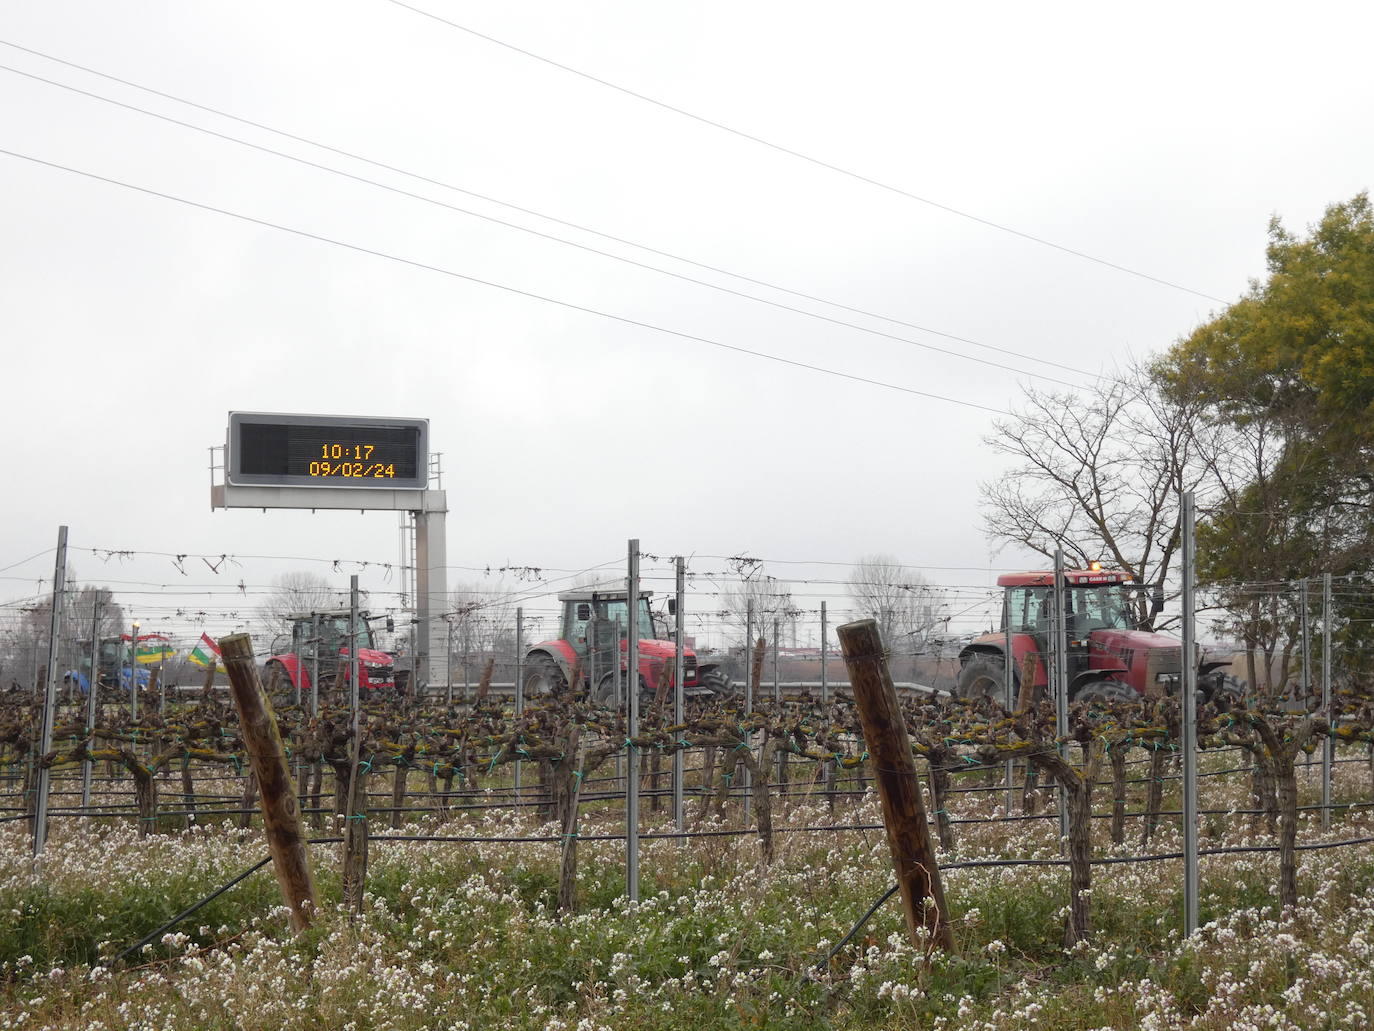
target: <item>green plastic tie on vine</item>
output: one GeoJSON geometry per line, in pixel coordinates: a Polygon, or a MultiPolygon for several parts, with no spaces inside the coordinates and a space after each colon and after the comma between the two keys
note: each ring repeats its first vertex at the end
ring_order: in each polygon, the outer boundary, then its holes
{"type": "Polygon", "coordinates": [[[749,745],[745,742],[740,742],[734,750],[736,751],[748,749],[749,745]]]}
{"type": "Polygon", "coordinates": [[[733,777],[733,772],[727,773],[722,772],[722,779],[728,787],[732,783],[733,777]]]}
{"type": "Polygon", "coordinates": [[[522,747],[518,747],[516,750],[519,755],[526,757],[524,758],[529,758],[529,753],[522,747]]]}
{"type": "Polygon", "coordinates": [[[239,756],[236,753],[231,755],[234,764],[236,777],[242,775],[242,762],[239,756]]]}
{"type": "Polygon", "coordinates": [[[970,756],[966,755],[962,757],[965,762],[971,765],[979,765],[978,760],[970,756]]]}
{"type": "Polygon", "coordinates": [[[862,762],[867,761],[870,757],[869,751],[865,750],[860,757],[859,761],[862,762]]]}
{"type": "Polygon", "coordinates": [[[372,770],[372,763],[370,758],[366,760],[360,760],[358,766],[359,772],[366,773],[370,773],[372,770]]]}
{"type": "Polygon", "coordinates": [[[627,749],[632,749],[636,746],[631,738],[627,737],[623,742],[623,746],[627,749]]]}
{"type": "Polygon", "coordinates": [[[566,840],[576,839],[580,837],[579,833],[575,831],[562,836],[566,840]]]}
{"type": "Polygon", "coordinates": [[[688,748],[692,747],[692,743],[684,738],[680,738],[677,743],[679,746],[688,748]]]}
{"type": "Polygon", "coordinates": [[[367,818],[365,813],[355,813],[348,818],[351,820],[360,820],[365,821],[367,818]]]}
{"type": "Polygon", "coordinates": [[[581,782],[584,776],[584,771],[580,770],[573,771],[574,778],[579,782],[581,782]]]}

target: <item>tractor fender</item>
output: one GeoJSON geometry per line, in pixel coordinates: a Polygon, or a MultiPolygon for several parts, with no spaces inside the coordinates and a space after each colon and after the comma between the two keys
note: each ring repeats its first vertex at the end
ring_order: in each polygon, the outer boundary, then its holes
{"type": "Polygon", "coordinates": [[[263,666],[264,676],[271,663],[277,663],[283,667],[290,686],[294,688],[301,685],[302,679],[302,673],[300,657],[294,652],[271,656],[263,666]]]}
{"type": "Polygon", "coordinates": [[[976,655],[988,655],[1005,659],[1004,647],[988,644],[976,643],[965,646],[959,653],[958,658],[961,668],[976,655]]]}
{"type": "Polygon", "coordinates": [[[1210,661],[1200,663],[1198,669],[1199,677],[1205,676],[1221,668],[1233,665],[1232,660],[1223,660],[1221,661],[1210,661]]]}

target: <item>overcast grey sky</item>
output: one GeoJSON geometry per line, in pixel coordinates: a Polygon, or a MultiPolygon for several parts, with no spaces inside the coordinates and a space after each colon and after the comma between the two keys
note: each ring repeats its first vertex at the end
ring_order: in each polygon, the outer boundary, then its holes
{"type": "MultiPolygon", "coordinates": [[[[501,3],[413,0],[466,32],[386,0],[142,4],[53,0],[0,6],[0,148],[259,220],[256,224],[0,153],[0,303],[6,452],[0,598],[19,600],[41,591],[59,523],[70,524],[72,547],[138,552],[122,558],[72,552],[79,581],[125,583],[127,605],[150,621],[206,610],[210,632],[227,631],[275,574],[299,567],[342,579],[360,568],[245,555],[397,562],[396,516],[209,511],[207,448],[222,441],[228,410],[426,416],[447,474],[451,580],[504,564],[573,571],[619,559],[632,535],[653,555],[694,554],[693,569],[723,570],[722,555],[837,564],[885,551],[975,598],[991,566],[1017,565],[1023,556],[993,556],[980,530],[976,484],[1000,473],[981,438],[1026,382],[1055,384],[917,345],[1001,363],[1081,386],[1172,343],[1262,275],[1267,219],[1301,229],[1374,179],[1368,46],[1374,11],[1367,3],[1255,4],[501,3]],[[933,205],[800,159],[541,62],[475,32],[917,196],[933,205]],[[661,269],[899,337],[863,333],[452,211],[456,206],[661,269]],[[448,208],[277,157],[24,76],[38,76],[438,201],[448,208]],[[426,183],[15,49],[19,46],[438,181],[426,183]],[[753,356],[568,307],[575,306],[901,388],[891,389],[753,356]],[[701,268],[690,261],[984,345],[956,341],[701,268]],[[218,572],[151,553],[235,555],[218,572]],[[1027,239],[1030,235],[1144,274],[1144,278],[1027,239]],[[499,202],[622,239],[620,244],[499,202]]],[[[841,566],[774,564],[769,571],[802,580],[839,579],[841,566]]],[[[397,585],[374,564],[362,570],[378,601],[397,585]]],[[[817,583],[797,592],[807,606],[834,589],[817,583]]]]}

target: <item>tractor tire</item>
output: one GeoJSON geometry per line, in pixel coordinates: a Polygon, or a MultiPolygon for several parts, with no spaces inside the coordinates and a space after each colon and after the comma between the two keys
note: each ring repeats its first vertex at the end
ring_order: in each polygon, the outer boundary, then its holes
{"type": "Polygon", "coordinates": [[[699,673],[698,682],[700,686],[711,690],[715,699],[719,701],[728,701],[736,697],[737,691],[732,679],[726,672],[719,667],[709,667],[699,673]]]}
{"type": "Polygon", "coordinates": [[[1003,697],[1005,670],[1005,661],[1003,657],[986,653],[977,653],[961,668],[954,695],[962,700],[975,701],[985,698],[999,699],[1003,697]]]}
{"type": "Polygon", "coordinates": [[[1140,696],[1130,685],[1112,679],[1091,680],[1081,686],[1073,697],[1072,702],[1117,704],[1137,701],[1140,696]]]}
{"type": "Polygon", "coordinates": [[[1222,678],[1219,684],[1213,691],[1209,699],[1219,712],[1230,712],[1245,708],[1245,699],[1248,693],[1246,682],[1238,677],[1229,674],[1222,678]]]}
{"type": "Polygon", "coordinates": [[[566,678],[555,662],[546,657],[540,656],[531,660],[529,666],[524,673],[524,695],[527,700],[535,697],[555,694],[566,688],[566,678]]]}

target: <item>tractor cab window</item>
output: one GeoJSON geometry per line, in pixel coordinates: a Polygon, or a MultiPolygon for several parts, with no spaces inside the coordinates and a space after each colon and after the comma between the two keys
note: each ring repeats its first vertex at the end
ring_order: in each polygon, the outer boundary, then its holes
{"type": "Polygon", "coordinates": [[[1011,626],[1012,632],[1031,633],[1048,633],[1052,616],[1050,602],[1051,589],[1048,587],[1015,587],[1008,591],[1011,626]]]}
{"type": "Polygon", "coordinates": [[[1131,629],[1134,625],[1126,589],[1120,585],[1111,584],[1077,588],[1070,591],[1074,633],[1085,635],[1096,629],[1131,629]]]}
{"type": "MultiPolygon", "coordinates": [[[[348,648],[349,632],[349,619],[346,615],[338,617],[322,617],[320,624],[320,647],[322,655],[335,655],[348,648]]],[[[366,638],[360,622],[360,635],[362,645],[366,647],[366,638]]]]}
{"type": "Polygon", "coordinates": [[[567,628],[564,634],[564,639],[568,640],[578,653],[585,653],[591,643],[589,639],[589,623],[592,617],[591,608],[587,602],[567,602],[567,628]]]}
{"type": "MultiPolygon", "coordinates": [[[[624,599],[604,602],[604,617],[614,622],[618,621],[624,633],[630,632],[628,616],[628,601],[624,599]]],[[[640,598],[638,616],[638,639],[654,639],[655,635],[654,623],[647,598],[640,598]]]]}

